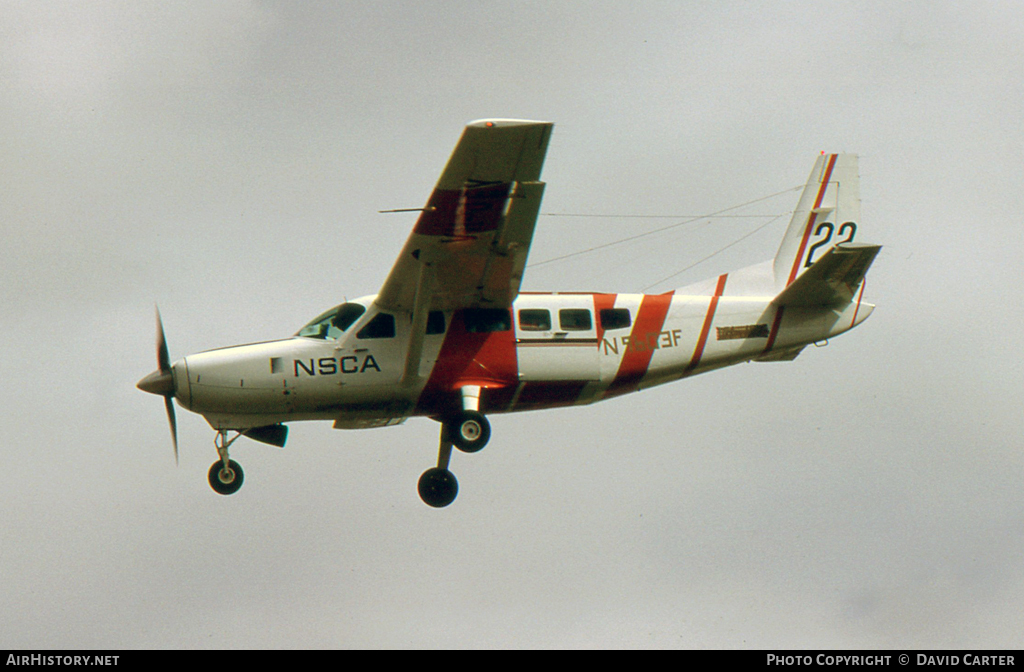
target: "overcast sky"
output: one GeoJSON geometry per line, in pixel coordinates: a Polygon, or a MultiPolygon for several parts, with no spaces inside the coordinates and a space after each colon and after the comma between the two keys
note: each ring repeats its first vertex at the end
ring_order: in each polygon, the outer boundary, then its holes
{"type": "MultiPolygon", "coordinates": [[[[12,648],[291,647],[1019,647],[1024,626],[1024,414],[1022,410],[1024,146],[1024,11],[1018,2],[861,2],[66,2],[1,0],[0,25],[0,646],[12,648]],[[788,363],[743,365],[585,408],[494,416],[491,444],[479,454],[452,456],[461,494],[449,509],[430,510],[415,493],[418,476],[436,461],[438,425],[422,418],[388,430],[336,431],[327,423],[293,424],[286,450],[242,440],[231,449],[247,476],[238,495],[218,497],[207,484],[215,434],[201,417],[179,409],[180,466],[176,468],[161,400],[134,388],[155,366],[153,305],[161,306],[172,359],[213,347],[286,336],[330,305],[378,290],[416,217],[376,211],[422,206],[465,123],[485,116],[555,121],[544,177],[548,185],[530,261],[538,262],[803,185],[820,151],[859,152],[863,206],[857,240],[885,245],[870,274],[865,299],[879,306],[863,326],[788,363]],[[670,215],[679,219],[612,218],[595,215],[670,215]]],[[[789,216],[691,269],[678,273],[797,204],[796,192],[742,210],[766,217],[699,222],[607,250],[529,269],[526,289],[661,292],[772,257],[789,216]]]]}

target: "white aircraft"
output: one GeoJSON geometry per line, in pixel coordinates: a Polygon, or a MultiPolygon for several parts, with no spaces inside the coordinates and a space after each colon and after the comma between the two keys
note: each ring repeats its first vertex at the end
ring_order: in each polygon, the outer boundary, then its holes
{"type": "Polygon", "coordinates": [[[164,397],[177,461],[176,423],[172,398],[181,406],[204,416],[217,433],[215,444],[219,457],[208,473],[213,490],[228,495],[242,487],[243,470],[229,455],[229,447],[241,436],[283,448],[289,421],[330,420],[338,430],[393,426],[412,416],[425,416],[441,422],[439,460],[419,478],[419,495],[431,507],[445,507],[455,499],[459,485],[449,468],[452,446],[470,454],[482,449],[490,437],[489,414],[588,404],[746,361],[792,361],[806,345],[831,338],[863,322],[875,307],[862,301],[865,274],[881,247],[854,242],[860,221],[858,157],[848,154],[822,154],[817,160],[775,259],[659,295],[519,291],[544,188],[540,175],[553,123],[497,119],[469,123],[380,292],[335,306],[312,320],[290,338],[201,352],[170,363],[161,320],[157,312],[158,370],[138,382],[139,389],[164,397]]]}

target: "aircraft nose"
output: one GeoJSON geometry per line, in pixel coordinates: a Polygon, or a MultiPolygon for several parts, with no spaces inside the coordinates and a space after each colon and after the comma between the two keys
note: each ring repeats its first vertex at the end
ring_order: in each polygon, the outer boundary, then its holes
{"type": "Polygon", "coordinates": [[[172,396],[175,391],[175,387],[173,373],[169,370],[163,371],[157,370],[146,376],[137,383],[137,388],[148,393],[164,396],[172,396]]]}

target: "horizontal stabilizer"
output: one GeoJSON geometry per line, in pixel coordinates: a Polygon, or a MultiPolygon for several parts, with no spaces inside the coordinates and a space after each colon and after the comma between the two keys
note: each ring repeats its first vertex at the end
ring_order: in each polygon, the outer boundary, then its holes
{"type": "Polygon", "coordinates": [[[881,246],[855,243],[842,243],[832,248],[779,294],[772,302],[777,306],[827,306],[847,303],[852,300],[881,246]]]}

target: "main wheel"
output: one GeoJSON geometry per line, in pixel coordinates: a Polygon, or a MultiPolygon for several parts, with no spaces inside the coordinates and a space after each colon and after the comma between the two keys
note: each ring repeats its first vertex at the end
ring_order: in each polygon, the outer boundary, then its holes
{"type": "Polygon", "coordinates": [[[428,470],[421,475],[418,484],[419,495],[424,502],[433,508],[443,508],[452,503],[458,494],[458,484],[454,474],[446,469],[435,467],[428,470]]]}
{"type": "Polygon", "coordinates": [[[473,453],[482,449],[488,442],[490,435],[489,421],[480,413],[475,411],[464,411],[450,420],[444,421],[448,439],[460,450],[467,453],[473,453]]]}
{"type": "Polygon", "coordinates": [[[242,469],[238,463],[233,460],[228,460],[228,466],[225,470],[223,460],[217,460],[211,467],[208,474],[208,479],[211,486],[216,493],[223,495],[228,495],[233,494],[241,488],[244,480],[244,474],[242,469]]]}

